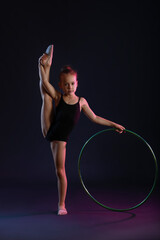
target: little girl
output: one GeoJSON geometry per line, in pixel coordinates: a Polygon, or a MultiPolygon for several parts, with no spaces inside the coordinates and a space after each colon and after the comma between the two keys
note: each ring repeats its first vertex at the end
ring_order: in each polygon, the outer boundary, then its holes
{"type": "Polygon", "coordinates": [[[50,69],[52,63],[53,49],[53,45],[50,45],[47,49],[45,53],[39,58],[39,68],[40,86],[40,90],[42,98],[41,121],[42,132],[44,137],[50,142],[51,149],[54,161],[58,183],[58,192],[59,196],[58,211],[58,215],[66,215],[67,211],[65,207],[65,203],[67,188],[67,181],[65,169],[66,147],[69,135],[79,118],[81,110],[83,111],[88,118],[92,121],[98,124],[113,127],[121,134],[125,128],[122,126],[106,119],[102,118],[98,116],[92,111],[87,102],[85,98],[79,97],[75,94],[77,89],[78,84],[77,77],[77,72],[70,67],[66,65],[61,71],[59,77],[59,86],[63,93],[63,95],[51,85],[49,81],[50,69]],[[55,115],[54,112],[52,99],[55,103],[55,115]]]}

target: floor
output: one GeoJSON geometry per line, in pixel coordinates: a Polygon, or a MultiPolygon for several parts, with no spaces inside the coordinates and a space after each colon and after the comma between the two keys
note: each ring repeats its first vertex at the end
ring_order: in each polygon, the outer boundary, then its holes
{"type": "Polygon", "coordinates": [[[69,190],[67,200],[67,207],[69,214],[65,216],[57,216],[57,191],[50,186],[37,186],[11,187],[1,186],[0,191],[1,195],[0,200],[0,240],[54,240],[72,239],[83,240],[87,239],[110,240],[160,240],[160,208],[158,190],[154,191],[149,199],[141,206],[129,212],[115,212],[104,209],[98,205],[86,194],[82,188],[75,190],[69,190]]]}

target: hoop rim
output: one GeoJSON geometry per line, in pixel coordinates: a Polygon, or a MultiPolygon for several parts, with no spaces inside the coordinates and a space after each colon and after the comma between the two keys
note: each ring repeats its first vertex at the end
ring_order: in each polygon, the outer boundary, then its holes
{"type": "Polygon", "coordinates": [[[78,162],[78,170],[80,181],[85,191],[90,197],[92,200],[102,207],[112,211],[120,212],[129,211],[134,209],[140,206],[147,201],[147,200],[150,196],[154,189],[157,181],[158,175],[158,166],[156,157],[151,147],[146,140],[136,133],[130,130],[125,129],[124,131],[136,136],[138,138],[147,145],[147,146],[151,152],[154,160],[155,168],[155,174],[153,184],[151,188],[151,189],[146,197],[141,202],[136,205],[132,207],[121,209],[117,208],[113,208],[105,205],[96,200],[90,193],[86,187],[83,180],[81,172],[81,168],[80,165],[83,152],[88,143],[95,137],[100,134],[109,131],[115,131],[115,128],[107,128],[109,129],[105,129],[94,134],[88,139],[82,147],[79,155],[78,162]]]}

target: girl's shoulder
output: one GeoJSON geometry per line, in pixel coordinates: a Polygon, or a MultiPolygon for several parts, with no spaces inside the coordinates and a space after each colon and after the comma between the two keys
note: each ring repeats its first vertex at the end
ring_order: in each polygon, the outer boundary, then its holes
{"type": "Polygon", "coordinates": [[[87,102],[85,98],[83,97],[81,97],[79,98],[81,103],[86,103],[87,102]]]}
{"type": "Polygon", "coordinates": [[[80,97],[80,101],[81,107],[82,107],[86,105],[88,105],[88,104],[87,100],[83,97],[80,97]]]}

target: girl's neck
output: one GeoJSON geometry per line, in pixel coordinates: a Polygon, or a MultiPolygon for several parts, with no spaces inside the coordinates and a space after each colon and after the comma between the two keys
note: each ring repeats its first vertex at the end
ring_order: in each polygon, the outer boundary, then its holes
{"type": "Polygon", "coordinates": [[[76,93],[71,93],[73,94],[64,94],[63,96],[66,98],[73,98],[78,97],[74,94],[76,93]]]}

